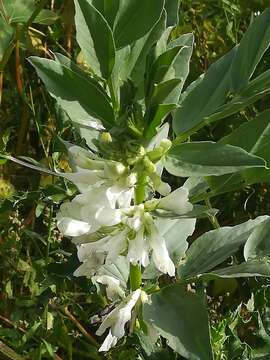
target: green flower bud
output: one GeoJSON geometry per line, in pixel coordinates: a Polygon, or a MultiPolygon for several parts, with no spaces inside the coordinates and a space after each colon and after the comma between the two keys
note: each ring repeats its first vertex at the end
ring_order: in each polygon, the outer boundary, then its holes
{"type": "Polygon", "coordinates": [[[156,172],[156,167],[154,163],[150,160],[148,156],[145,156],[143,159],[142,164],[143,162],[143,166],[145,170],[148,174],[151,174],[156,172]]]}
{"type": "Polygon", "coordinates": [[[162,139],[164,140],[161,140],[160,145],[154,149],[148,152],[147,155],[151,161],[156,162],[157,162],[167,153],[170,148],[172,144],[170,140],[166,139],[162,139]]]}
{"type": "Polygon", "coordinates": [[[114,177],[118,177],[117,178],[124,174],[126,172],[126,168],[123,164],[119,162],[109,161],[108,162],[104,161],[104,172],[106,176],[110,178],[114,177]]]}
{"type": "Polygon", "coordinates": [[[109,132],[103,132],[100,136],[100,141],[106,143],[110,143],[112,142],[112,138],[109,132]]]}

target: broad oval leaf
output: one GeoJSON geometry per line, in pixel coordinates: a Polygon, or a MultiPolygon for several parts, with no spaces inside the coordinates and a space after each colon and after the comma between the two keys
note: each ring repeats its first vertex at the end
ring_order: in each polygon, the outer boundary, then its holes
{"type": "Polygon", "coordinates": [[[188,177],[191,176],[200,176],[219,175],[231,173],[244,169],[254,167],[265,167],[265,161],[261,158],[254,155],[250,154],[241,148],[225,144],[210,142],[192,142],[190,143],[185,143],[173,146],[166,156],[165,163],[165,167],[167,171],[176,176],[188,177]]]}
{"type": "Polygon", "coordinates": [[[269,46],[270,44],[270,8],[265,10],[262,14],[255,19],[246,32],[241,40],[236,54],[232,64],[231,73],[232,84],[233,90],[238,91],[245,87],[247,85],[250,78],[254,72],[258,63],[269,46]]]}
{"type": "Polygon", "coordinates": [[[178,23],[179,17],[179,7],[181,0],[166,0],[165,3],[165,7],[167,14],[167,26],[174,26],[178,23]]]}
{"type": "Polygon", "coordinates": [[[178,103],[180,95],[187,77],[189,73],[190,64],[190,60],[193,50],[194,36],[192,33],[188,33],[182,35],[168,44],[168,49],[177,46],[183,46],[178,56],[174,62],[172,69],[173,69],[172,74],[173,77],[181,79],[179,86],[167,97],[166,102],[169,103],[178,103]]]}
{"type": "Polygon", "coordinates": [[[215,112],[211,115],[204,118],[200,126],[201,127],[205,125],[227,117],[232,115],[240,111],[246,107],[254,103],[266,95],[270,93],[270,70],[267,70],[257,77],[250,82],[242,91],[229,102],[217,108],[215,112]]]}
{"type": "Polygon", "coordinates": [[[115,23],[114,32],[114,36],[117,49],[133,43],[136,40],[147,34],[159,19],[161,15],[162,11],[164,7],[164,0],[149,0],[145,1],[129,0],[120,0],[119,10],[117,16],[115,23]]]}
{"type": "Polygon", "coordinates": [[[251,277],[257,276],[266,277],[270,277],[270,264],[269,260],[265,260],[264,259],[260,260],[252,260],[236,265],[231,266],[213,271],[208,274],[203,275],[203,279],[208,279],[213,277],[228,278],[251,277]]]}
{"type": "Polygon", "coordinates": [[[160,335],[166,339],[170,347],[179,354],[190,360],[209,360],[213,359],[208,322],[208,317],[204,301],[204,297],[187,291],[181,285],[173,285],[164,288],[158,293],[151,295],[151,303],[143,305],[143,318],[157,329],[160,335]]]}
{"type": "Polygon", "coordinates": [[[196,131],[196,128],[201,126],[204,118],[214,113],[219,106],[223,105],[230,90],[230,67],[236,51],[236,47],[220,59],[209,67],[209,69],[203,78],[198,82],[196,86],[191,89],[188,94],[181,103],[179,108],[175,113],[173,121],[173,128],[176,134],[180,134],[182,136],[187,137],[189,133],[196,131]]]}
{"type": "MultiPolygon", "coordinates": [[[[224,144],[228,144],[240,147],[252,154],[262,157],[267,163],[269,167],[270,163],[270,120],[270,109],[263,112],[256,117],[254,119],[244,123],[227,136],[221,139],[219,142],[224,144]]],[[[270,182],[270,170],[262,168],[260,169],[255,169],[250,169],[244,170],[233,175],[227,175],[220,177],[211,177],[207,179],[213,194],[218,194],[230,191],[237,186],[240,187],[244,184],[249,185],[258,182],[270,182]]]]}
{"type": "Polygon", "coordinates": [[[270,219],[268,219],[256,227],[249,237],[245,245],[244,250],[244,256],[246,260],[258,257],[269,256],[270,256],[270,219]]]}
{"type": "Polygon", "coordinates": [[[179,276],[183,278],[191,278],[198,275],[209,272],[228,258],[238,250],[240,246],[244,244],[255,227],[270,217],[266,216],[260,216],[253,220],[248,220],[247,222],[231,227],[224,227],[207,232],[195,240],[187,251],[185,261],[179,266],[178,271],[179,276]]]}
{"type": "Polygon", "coordinates": [[[70,67],[65,66],[56,61],[34,57],[30,57],[29,60],[34,67],[50,93],[57,101],[62,108],[66,111],[71,118],[78,118],[77,122],[85,123],[89,117],[93,116],[93,117],[101,120],[104,125],[109,128],[114,124],[114,113],[106,95],[94,80],[92,80],[88,77],[83,77],[78,71],[75,64],[75,70],[70,67]]]}
{"type": "Polygon", "coordinates": [[[119,0],[92,0],[91,2],[100,13],[101,13],[108,23],[111,29],[113,29],[114,24],[115,20],[119,7],[119,0]]]}
{"type": "Polygon", "coordinates": [[[76,31],[76,36],[77,40],[89,66],[91,67],[96,74],[106,79],[108,79],[112,71],[115,60],[115,47],[112,32],[107,22],[99,11],[91,4],[90,0],[75,0],[75,7],[76,11],[75,15],[76,31]]]}

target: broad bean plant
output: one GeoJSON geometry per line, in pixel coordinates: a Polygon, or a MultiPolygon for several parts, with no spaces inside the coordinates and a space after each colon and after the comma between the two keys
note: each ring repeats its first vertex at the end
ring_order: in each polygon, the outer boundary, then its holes
{"type": "Polygon", "coordinates": [[[270,8],[255,18],[237,46],[209,67],[206,73],[190,84],[186,85],[195,39],[191,33],[178,35],[176,29],[179,0],[163,0],[75,0],[76,37],[84,62],[83,68],[64,55],[55,53],[54,60],[32,56],[29,61],[57,104],[68,116],[85,140],[84,147],[62,140],[69,158],[70,172],[61,172],[56,164],[53,174],[72,182],[79,192],[71,201],[62,203],[57,216],[58,230],[76,244],[80,264],[73,276],[90,278],[98,291],[105,291],[109,306],[95,333],[101,337],[99,352],[106,352],[123,341],[125,336],[134,332],[156,347],[162,337],[174,351],[188,359],[213,360],[205,294],[201,285],[216,277],[222,278],[270,275],[269,246],[270,220],[268,214],[234,226],[220,227],[216,217],[218,210],[211,207],[210,201],[212,197],[252,184],[270,180],[269,164],[270,160],[270,109],[261,113],[218,141],[194,141],[192,136],[205,126],[226,119],[270,93],[270,69],[260,74],[254,70],[270,44],[270,8]],[[210,218],[214,229],[199,236],[194,235],[197,218],[210,218]],[[181,187],[174,189],[164,179],[164,169],[171,175],[183,178],[181,187]],[[243,248],[243,262],[223,265],[239,248],[243,248]]]}

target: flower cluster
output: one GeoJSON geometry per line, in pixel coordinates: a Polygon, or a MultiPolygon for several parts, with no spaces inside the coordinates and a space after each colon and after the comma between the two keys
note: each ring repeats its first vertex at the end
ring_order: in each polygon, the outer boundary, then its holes
{"type": "MultiPolygon", "coordinates": [[[[134,199],[138,178],[138,172],[136,166],[125,165],[119,162],[100,158],[90,151],[77,146],[70,146],[68,150],[74,172],[62,174],[76,185],[80,193],[71,201],[62,204],[57,218],[59,230],[65,235],[72,237],[72,241],[77,245],[79,259],[81,264],[74,274],[76,276],[85,276],[91,278],[98,288],[101,284],[106,287],[107,296],[110,301],[122,300],[106,318],[96,333],[101,336],[109,327],[111,329],[99,351],[106,351],[111,347],[115,345],[118,339],[124,336],[124,326],[130,320],[132,310],[144,293],[139,289],[125,297],[125,289],[118,279],[104,273],[104,267],[115,263],[116,259],[123,256],[127,262],[145,269],[152,266],[159,272],[175,277],[175,265],[168,249],[166,239],[160,231],[156,212],[171,213],[175,216],[180,216],[192,211],[192,205],[188,200],[188,191],[184,186],[172,192],[167,184],[161,181],[159,174],[152,169],[146,177],[149,189],[166,195],[161,198],[152,198],[148,196],[145,202],[137,205],[134,199]]],[[[158,162],[162,156],[162,149],[158,148],[148,152],[148,157],[141,159],[141,163],[151,162],[155,158],[158,162]]],[[[190,224],[194,230],[194,219],[190,224]]]]}

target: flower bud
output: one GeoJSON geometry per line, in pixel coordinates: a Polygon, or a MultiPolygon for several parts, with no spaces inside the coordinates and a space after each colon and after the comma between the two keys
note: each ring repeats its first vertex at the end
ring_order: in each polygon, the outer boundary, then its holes
{"type": "Polygon", "coordinates": [[[106,143],[110,143],[112,142],[112,138],[109,132],[103,132],[100,136],[100,141],[106,143]]]}
{"type": "Polygon", "coordinates": [[[160,145],[154,149],[148,152],[147,155],[151,161],[156,162],[157,162],[167,153],[170,148],[172,144],[170,140],[166,139],[162,139],[164,140],[161,140],[160,145]]]}
{"type": "Polygon", "coordinates": [[[149,156],[145,156],[143,160],[143,164],[145,171],[149,174],[155,173],[156,171],[156,167],[154,163],[147,157],[149,156]]]}
{"type": "Polygon", "coordinates": [[[124,174],[126,170],[126,168],[122,163],[118,162],[111,161],[107,161],[104,165],[104,172],[106,177],[111,178],[117,178],[124,174]]]}

